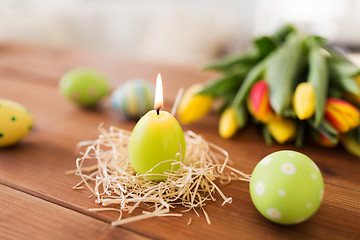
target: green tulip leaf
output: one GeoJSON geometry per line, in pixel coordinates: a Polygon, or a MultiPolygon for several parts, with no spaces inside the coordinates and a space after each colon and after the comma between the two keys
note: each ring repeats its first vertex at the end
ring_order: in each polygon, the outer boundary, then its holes
{"type": "Polygon", "coordinates": [[[343,56],[336,52],[331,50],[327,50],[330,52],[331,56],[328,61],[329,67],[330,76],[330,80],[334,85],[339,87],[344,90],[352,93],[356,95],[360,95],[360,90],[356,82],[355,77],[356,75],[360,74],[360,68],[350,61],[343,56]]]}
{"type": "Polygon", "coordinates": [[[296,28],[292,25],[290,24],[286,24],[279,28],[275,33],[271,35],[271,37],[273,40],[278,42],[278,44],[281,43],[285,42],[286,38],[291,34],[296,32],[296,28]]]}
{"type": "Polygon", "coordinates": [[[244,103],[242,104],[236,108],[237,124],[239,128],[240,129],[244,127],[247,123],[248,119],[248,115],[247,113],[245,104],[244,103]]]}
{"type": "Polygon", "coordinates": [[[267,145],[271,145],[273,144],[273,140],[269,130],[267,126],[268,125],[263,125],[263,131],[262,131],[265,142],[267,145]]]}
{"type": "Polygon", "coordinates": [[[277,114],[281,114],[285,109],[290,107],[292,94],[295,88],[297,81],[297,75],[302,67],[303,49],[303,37],[298,34],[291,34],[287,39],[284,45],[272,53],[271,57],[267,63],[265,76],[267,81],[269,85],[270,95],[270,103],[272,107],[277,114]]]}
{"type": "Polygon", "coordinates": [[[207,65],[202,69],[205,70],[213,70],[226,72],[229,71],[236,66],[241,65],[252,65],[256,63],[258,61],[259,57],[257,52],[253,50],[252,51],[239,55],[229,56],[207,65]]]}
{"type": "Polygon", "coordinates": [[[244,80],[236,95],[234,99],[233,105],[236,107],[240,106],[243,102],[253,84],[261,77],[264,72],[267,59],[268,58],[265,58],[256,65],[253,67],[244,80]]]}
{"type": "Polygon", "coordinates": [[[328,78],[328,68],[327,61],[322,48],[318,45],[316,41],[313,41],[310,47],[310,51],[308,59],[309,63],[309,72],[307,81],[312,84],[314,88],[315,94],[315,126],[319,126],[323,119],[324,115],[326,101],[328,90],[329,81],[328,78]]]}
{"type": "Polygon", "coordinates": [[[237,91],[234,89],[238,89],[243,79],[243,77],[235,75],[230,75],[228,76],[224,76],[209,82],[209,83],[205,85],[204,89],[203,89],[198,93],[201,94],[208,95],[214,97],[221,97],[226,95],[230,93],[230,92],[237,91]]]}
{"type": "Polygon", "coordinates": [[[255,38],[254,45],[255,45],[259,55],[261,59],[265,57],[275,50],[277,48],[277,44],[271,37],[267,36],[263,36],[256,39],[255,38]]]}

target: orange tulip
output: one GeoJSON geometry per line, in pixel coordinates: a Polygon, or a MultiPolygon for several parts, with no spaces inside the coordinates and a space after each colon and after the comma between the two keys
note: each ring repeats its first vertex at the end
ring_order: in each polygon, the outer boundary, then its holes
{"type": "Polygon", "coordinates": [[[249,110],[252,115],[257,119],[262,122],[265,123],[269,122],[274,116],[274,112],[271,108],[269,98],[269,93],[268,86],[264,79],[254,84],[250,92],[248,104],[249,110]]]}
{"type": "Polygon", "coordinates": [[[329,98],[327,101],[325,109],[325,117],[328,121],[335,129],[341,133],[344,133],[360,125],[360,113],[358,109],[354,106],[348,102],[340,99],[333,98],[329,98]]]}

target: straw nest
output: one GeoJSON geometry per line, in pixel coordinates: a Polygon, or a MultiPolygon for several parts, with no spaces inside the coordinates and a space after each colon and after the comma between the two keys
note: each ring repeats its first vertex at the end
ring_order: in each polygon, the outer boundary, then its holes
{"type": "MultiPolygon", "coordinates": [[[[211,224],[210,219],[204,208],[206,202],[216,200],[215,195],[219,195],[223,201],[222,205],[232,202],[232,198],[224,195],[218,184],[227,184],[233,180],[250,181],[250,176],[228,165],[229,161],[229,155],[225,150],[216,145],[206,141],[205,139],[191,131],[185,133],[186,148],[187,150],[183,161],[179,162],[180,167],[176,172],[166,173],[167,179],[160,182],[151,181],[146,178],[146,174],[142,175],[137,174],[132,168],[128,156],[128,145],[131,132],[112,126],[108,131],[100,125],[99,129],[100,133],[98,140],[81,142],[77,145],[82,149],[86,149],[76,161],[76,169],[66,173],[80,176],[81,180],[73,189],[82,189],[86,187],[92,192],[92,196],[96,197],[96,202],[104,207],[88,209],[92,211],[116,211],[120,213],[119,218],[112,222],[113,226],[158,216],[182,216],[183,212],[193,210],[199,216],[199,209],[203,212],[208,224],[211,224]],[[146,207],[149,211],[143,211],[138,215],[122,219],[123,212],[131,213],[138,207],[142,208],[146,207]],[[94,161],[94,158],[98,164],[85,167],[85,161],[94,161]],[[179,205],[183,206],[182,211],[171,212],[169,211],[179,205]]],[[[190,218],[188,224],[192,223],[190,218]]]]}

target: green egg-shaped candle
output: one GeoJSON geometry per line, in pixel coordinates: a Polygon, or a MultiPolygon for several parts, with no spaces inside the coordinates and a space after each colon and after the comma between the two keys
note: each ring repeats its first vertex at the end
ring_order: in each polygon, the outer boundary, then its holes
{"type": "Polygon", "coordinates": [[[156,181],[166,180],[166,172],[176,171],[180,167],[178,161],[182,161],[185,156],[186,148],[184,135],[181,127],[177,120],[169,113],[165,111],[159,111],[163,104],[162,95],[162,88],[161,77],[159,73],[157,80],[155,100],[155,110],[152,110],[145,114],[138,122],[134,128],[129,141],[129,159],[132,166],[135,171],[140,174],[145,174],[148,179],[156,181]]]}
{"type": "Polygon", "coordinates": [[[282,224],[295,224],[303,222],[312,216],[317,210],[322,202],[324,191],[324,182],[320,170],[312,160],[305,155],[298,152],[285,150],[272,153],[261,160],[255,168],[252,174],[250,184],[250,192],[252,201],[259,212],[268,219],[274,222],[282,224]]]}
{"type": "Polygon", "coordinates": [[[179,168],[179,164],[174,164],[175,161],[166,161],[169,160],[174,160],[178,161],[184,158],[186,149],[184,135],[180,125],[174,117],[169,113],[165,111],[160,111],[159,116],[155,110],[151,110],[140,119],[132,132],[129,144],[129,159],[132,166],[135,171],[140,174],[144,174],[148,172],[148,178],[152,180],[163,180],[167,178],[164,176],[157,176],[154,174],[164,174],[164,172],[170,172],[170,170],[176,170],[179,168]],[[147,172],[153,168],[153,171],[147,172]]]}
{"type": "Polygon", "coordinates": [[[59,86],[61,93],[70,101],[78,105],[85,107],[95,107],[102,98],[109,94],[110,90],[108,79],[104,75],[98,71],[94,69],[90,68],[75,68],[65,73],[62,77],[60,81],[59,86]]]}

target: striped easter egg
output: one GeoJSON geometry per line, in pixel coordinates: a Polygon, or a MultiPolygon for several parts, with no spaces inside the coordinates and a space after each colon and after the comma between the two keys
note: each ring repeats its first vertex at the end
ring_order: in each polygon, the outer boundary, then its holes
{"type": "Polygon", "coordinates": [[[111,96],[111,103],[112,107],[118,111],[124,116],[128,118],[132,118],[137,119],[153,108],[154,100],[154,84],[142,79],[133,79],[117,87],[111,96]]]}

